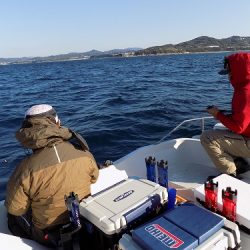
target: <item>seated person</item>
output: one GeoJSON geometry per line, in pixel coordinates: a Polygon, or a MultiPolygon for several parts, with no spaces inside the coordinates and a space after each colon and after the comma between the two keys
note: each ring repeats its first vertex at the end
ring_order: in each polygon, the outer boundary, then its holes
{"type": "Polygon", "coordinates": [[[238,175],[249,170],[249,165],[243,158],[250,158],[250,53],[245,52],[241,52],[230,55],[224,59],[224,70],[220,71],[220,74],[228,74],[230,82],[234,89],[234,91],[231,105],[232,107],[232,113],[227,115],[222,112],[215,106],[210,106],[207,110],[213,117],[221,122],[228,130],[220,130],[204,131],[200,138],[201,143],[215,165],[221,173],[225,173],[238,178],[238,175]]]}
{"type": "Polygon", "coordinates": [[[83,138],[76,133],[64,127],[60,127],[60,121],[53,107],[46,104],[34,105],[26,111],[25,118],[20,129],[16,132],[16,138],[24,147],[32,150],[32,154],[26,157],[14,171],[8,182],[5,204],[8,212],[8,225],[10,230],[14,235],[35,240],[43,244],[50,245],[44,238],[47,232],[69,222],[69,217],[65,204],[64,197],[72,192],[77,193],[79,201],[90,194],[90,184],[96,182],[99,172],[96,162],[92,154],[88,151],[88,146],[83,138]],[[69,140],[76,136],[80,141],[77,145],[72,144],[69,140]]]}

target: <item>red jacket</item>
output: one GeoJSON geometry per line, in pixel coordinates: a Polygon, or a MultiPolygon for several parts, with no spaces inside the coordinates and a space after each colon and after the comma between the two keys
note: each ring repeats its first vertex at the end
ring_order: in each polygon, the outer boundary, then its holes
{"type": "Polygon", "coordinates": [[[221,112],[217,113],[217,119],[225,126],[232,131],[238,134],[241,134],[245,136],[250,137],[250,53],[239,53],[233,54],[228,57],[229,63],[229,67],[231,74],[230,81],[234,89],[234,92],[232,100],[232,115],[226,115],[221,112]]]}

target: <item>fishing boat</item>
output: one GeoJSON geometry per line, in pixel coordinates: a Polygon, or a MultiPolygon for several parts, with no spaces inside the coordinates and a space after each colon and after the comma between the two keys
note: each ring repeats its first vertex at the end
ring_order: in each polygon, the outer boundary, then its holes
{"type": "MultiPolygon", "coordinates": [[[[115,161],[113,164],[116,169],[120,171],[125,171],[127,175],[132,178],[138,178],[147,179],[147,173],[145,163],[145,158],[152,157],[158,160],[163,160],[168,163],[168,186],[173,189],[177,190],[177,195],[188,201],[197,202],[197,193],[195,193],[204,183],[208,176],[217,176],[219,173],[213,164],[201,145],[199,137],[200,133],[204,130],[206,120],[211,121],[212,117],[203,117],[186,120],[182,122],[159,141],[156,143],[139,148],[125,156],[115,161]],[[200,121],[201,126],[201,130],[198,134],[191,137],[185,137],[173,139],[169,139],[179,128],[188,125],[190,128],[190,124],[195,124],[200,121]]],[[[6,249],[45,249],[47,248],[33,241],[13,236],[9,231],[7,226],[6,213],[3,200],[0,203],[0,236],[1,248],[6,249]]],[[[240,227],[240,245],[237,249],[241,248],[244,250],[250,249],[250,238],[249,229],[240,227]]],[[[236,180],[243,184],[243,189],[250,189],[250,171],[249,171],[241,175],[241,180],[236,180]]],[[[225,129],[221,124],[217,124],[215,123],[211,129],[225,129]]],[[[247,224],[250,223],[248,218],[247,224]]],[[[158,174],[156,170],[156,178],[158,174]]]]}

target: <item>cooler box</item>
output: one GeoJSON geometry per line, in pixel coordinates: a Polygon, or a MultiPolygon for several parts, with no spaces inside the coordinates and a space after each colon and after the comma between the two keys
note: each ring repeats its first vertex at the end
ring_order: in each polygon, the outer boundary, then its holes
{"type": "Polygon", "coordinates": [[[102,238],[108,237],[112,242],[112,237],[118,239],[121,237],[120,233],[132,228],[148,218],[153,214],[155,215],[157,210],[167,202],[167,190],[158,184],[144,179],[127,179],[101,192],[84,199],[80,204],[80,215],[86,219],[94,226],[94,230],[102,234],[102,238]]]}
{"type": "MultiPolygon", "coordinates": [[[[231,187],[232,191],[233,190],[237,189],[237,198],[236,217],[236,221],[240,224],[250,229],[250,204],[248,200],[249,200],[250,188],[250,184],[244,182],[228,175],[227,174],[223,174],[213,179],[216,182],[218,182],[218,201],[217,199],[219,211],[222,211],[222,189],[226,189],[227,187],[231,187]]],[[[194,196],[202,201],[205,201],[204,189],[204,185],[202,185],[194,189],[194,196]]]]}
{"type": "Polygon", "coordinates": [[[212,237],[224,239],[224,234],[222,231],[218,233],[224,225],[224,221],[222,217],[216,215],[211,212],[204,209],[193,204],[186,203],[176,208],[164,213],[159,217],[139,227],[132,231],[132,239],[143,249],[156,249],[158,250],[170,248],[183,249],[187,250],[196,248],[203,243],[206,245],[212,241],[208,240],[212,237]]]}
{"type": "MultiPolygon", "coordinates": [[[[203,243],[193,249],[198,250],[215,250],[230,249],[234,249],[234,246],[233,248],[229,248],[228,239],[226,235],[224,234],[226,230],[221,229],[213,235],[203,243]]],[[[130,235],[126,234],[123,234],[121,239],[119,241],[119,249],[122,250],[146,250],[151,249],[158,250],[158,248],[157,247],[145,248],[140,247],[133,239],[130,235]]],[[[182,249],[180,248],[175,248],[178,249],[182,249]]],[[[164,249],[168,249],[167,247],[164,249]]]]}

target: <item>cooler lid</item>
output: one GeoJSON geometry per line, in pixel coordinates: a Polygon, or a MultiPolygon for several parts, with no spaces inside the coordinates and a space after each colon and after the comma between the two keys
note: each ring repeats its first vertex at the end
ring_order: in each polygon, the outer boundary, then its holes
{"type": "Polygon", "coordinates": [[[158,186],[157,184],[154,186],[138,180],[133,180],[129,179],[131,180],[121,183],[121,184],[114,187],[110,190],[96,197],[94,197],[94,201],[105,208],[110,210],[113,214],[117,214],[122,212],[128,209],[130,209],[134,206],[138,205],[138,202],[142,202],[142,201],[147,199],[148,197],[149,196],[154,194],[156,190],[156,185],[158,186]]]}
{"type": "Polygon", "coordinates": [[[193,249],[198,246],[198,240],[190,234],[181,229],[174,224],[168,221],[165,218],[161,217],[141,226],[133,231],[132,232],[132,237],[135,241],[137,243],[144,249],[152,250],[157,249],[157,250],[174,249],[186,250],[193,249]]]}
{"type": "Polygon", "coordinates": [[[213,213],[203,208],[190,203],[186,203],[174,209],[164,213],[164,218],[173,223],[179,227],[195,237],[199,239],[199,244],[203,242],[220,229],[224,225],[224,221],[222,217],[220,217],[213,213]]]}

